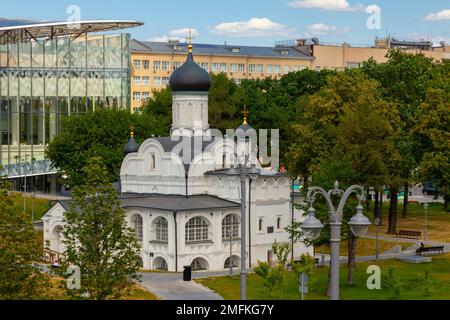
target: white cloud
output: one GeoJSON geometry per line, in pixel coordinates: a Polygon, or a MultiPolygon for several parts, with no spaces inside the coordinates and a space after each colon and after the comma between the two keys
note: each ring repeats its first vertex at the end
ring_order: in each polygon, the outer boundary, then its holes
{"type": "Polygon", "coordinates": [[[174,36],[182,37],[186,38],[191,30],[192,36],[197,37],[198,37],[199,33],[198,32],[195,28],[184,28],[180,29],[171,30],[169,35],[174,36]]]}
{"type": "Polygon", "coordinates": [[[295,0],[288,3],[289,6],[294,8],[315,9],[329,10],[340,11],[362,11],[366,8],[361,4],[352,5],[346,0],[295,0]]]}
{"type": "Polygon", "coordinates": [[[197,30],[193,28],[181,28],[183,29],[178,29],[172,30],[169,32],[169,36],[165,35],[161,36],[157,36],[153,38],[149,39],[149,41],[162,42],[169,42],[167,41],[172,40],[185,41],[189,34],[190,29],[192,33],[192,37],[197,38],[199,34],[197,30]]]}
{"type": "Polygon", "coordinates": [[[431,20],[435,21],[442,20],[450,20],[450,9],[446,9],[435,13],[431,13],[426,16],[425,19],[426,20],[431,20]]]}
{"type": "Polygon", "coordinates": [[[179,37],[169,37],[165,35],[163,36],[157,36],[153,38],[149,39],[149,41],[160,42],[168,42],[170,40],[178,40],[180,41],[183,40],[179,37]]]}
{"type": "Polygon", "coordinates": [[[217,35],[239,37],[264,36],[287,36],[293,34],[294,30],[289,28],[282,24],[274,22],[267,18],[252,18],[247,21],[227,22],[221,23],[212,27],[210,30],[210,32],[217,35]]]}
{"type": "Polygon", "coordinates": [[[339,35],[350,31],[350,28],[346,27],[342,28],[339,28],[333,25],[329,25],[322,23],[316,23],[307,27],[308,32],[307,33],[312,36],[320,36],[332,34],[339,34],[339,35]]]}

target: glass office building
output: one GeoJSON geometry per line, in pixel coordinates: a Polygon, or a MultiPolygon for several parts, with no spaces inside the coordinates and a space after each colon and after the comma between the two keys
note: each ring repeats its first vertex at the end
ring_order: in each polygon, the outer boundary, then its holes
{"type": "Polygon", "coordinates": [[[45,156],[46,147],[60,131],[62,119],[69,116],[82,114],[100,107],[130,108],[130,34],[117,34],[115,35],[100,35],[66,36],[41,39],[34,38],[26,41],[12,41],[0,44],[0,163],[3,168],[2,176],[6,175],[16,183],[16,189],[20,191],[26,179],[30,187],[34,185],[37,190],[47,192],[54,192],[57,171],[45,156]]]}

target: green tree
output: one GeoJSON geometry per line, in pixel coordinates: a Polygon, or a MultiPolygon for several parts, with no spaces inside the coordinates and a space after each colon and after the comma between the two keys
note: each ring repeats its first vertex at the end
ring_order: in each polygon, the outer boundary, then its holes
{"type": "Polygon", "coordinates": [[[13,197],[10,193],[10,184],[0,179],[0,300],[19,300],[40,299],[44,298],[44,293],[45,289],[48,284],[47,279],[40,271],[34,263],[40,261],[42,254],[41,248],[37,241],[36,233],[32,225],[23,212],[16,212],[13,197]]]}
{"type": "Polygon", "coordinates": [[[420,105],[418,113],[418,120],[414,130],[427,147],[424,150],[424,155],[419,167],[419,172],[422,178],[426,181],[432,181],[436,183],[444,199],[444,209],[448,211],[448,204],[450,200],[450,135],[449,131],[450,123],[450,91],[443,89],[428,89],[427,100],[420,105]]]}
{"type": "MultiPolygon", "coordinates": [[[[109,181],[109,177],[106,167],[99,158],[92,158],[82,172],[86,177],[83,184],[75,187],[73,193],[73,202],[64,216],[66,224],[63,233],[63,241],[67,248],[65,253],[66,257],[62,265],[62,270],[66,270],[69,265],[79,266],[81,273],[81,288],[77,290],[67,290],[68,294],[75,298],[87,297],[91,299],[102,300],[109,298],[118,298],[129,290],[134,280],[140,279],[137,274],[141,261],[139,252],[140,247],[131,229],[126,227],[125,213],[120,204],[117,193],[109,181]]],[[[63,275],[68,278],[68,274],[63,275]]]]}
{"type": "Polygon", "coordinates": [[[75,185],[81,184],[83,179],[83,169],[91,157],[102,157],[108,170],[108,178],[112,182],[117,180],[124,155],[123,149],[129,138],[130,126],[136,125],[137,139],[141,139],[140,133],[145,132],[145,128],[152,127],[152,123],[137,122],[139,115],[131,115],[128,110],[120,110],[113,108],[100,108],[82,115],[67,117],[63,119],[60,133],[49,145],[47,149],[47,157],[51,160],[53,165],[68,176],[67,183],[75,185]]]}
{"type": "Polygon", "coordinates": [[[269,295],[274,296],[277,292],[279,298],[283,301],[283,293],[286,283],[286,264],[291,247],[290,243],[280,243],[274,242],[272,246],[272,250],[276,257],[277,257],[277,261],[272,265],[266,262],[258,262],[258,266],[254,268],[255,273],[259,276],[264,279],[264,285],[269,295]]]}

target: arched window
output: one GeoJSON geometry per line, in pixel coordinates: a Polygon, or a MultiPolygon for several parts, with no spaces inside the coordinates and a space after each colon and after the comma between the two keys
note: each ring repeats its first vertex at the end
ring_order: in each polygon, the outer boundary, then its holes
{"type": "Polygon", "coordinates": [[[230,261],[231,263],[231,267],[234,268],[239,267],[240,265],[239,257],[237,256],[231,256],[233,257],[229,257],[225,260],[224,267],[225,269],[230,268],[230,261]]]}
{"type": "Polygon", "coordinates": [[[166,271],[168,270],[168,266],[166,261],[165,259],[161,257],[157,257],[154,262],[154,269],[157,270],[166,271]]]}
{"type": "Polygon", "coordinates": [[[149,168],[150,170],[154,170],[156,167],[156,158],[154,154],[152,154],[150,155],[149,164],[149,168]]]}
{"type": "Polygon", "coordinates": [[[132,227],[135,231],[136,240],[141,241],[143,240],[143,221],[142,217],[138,214],[136,214],[132,217],[131,221],[132,227]]]}
{"type": "Polygon", "coordinates": [[[277,229],[281,229],[281,217],[278,217],[277,220],[277,229]]]}
{"type": "Polygon", "coordinates": [[[205,219],[201,217],[196,217],[191,219],[186,223],[185,232],[185,241],[201,241],[208,240],[209,238],[209,225],[206,219],[205,219]]]}
{"type": "Polygon", "coordinates": [[[199,257],[199,258],[194,259],[191,264],[192,270],[197,271],[203,270],[207,270],[208,268],[208,262],[204,259],[199,257]]]}
{"type": "Polygon", "coordinates": [[[168,242],[168,223],[166,219],[161,217],[162,218],[158,218],[155,222],[156,228],[156,240],[159,241],[164,242],[168,242]]]}
{"type": "Polygon", "coordinates": [[[263,229],[263,219],[259,219],[258,230],[261,232],[263,229]]]}
{"type": "Polygon", "coordinates": [[[239,237],[239,227],[240,223],[238,218],[237,216],[233,214],[229,214],[223,219],[222,224],[222,239],[231,239],[229,238],[235,239],[239,237]]]}

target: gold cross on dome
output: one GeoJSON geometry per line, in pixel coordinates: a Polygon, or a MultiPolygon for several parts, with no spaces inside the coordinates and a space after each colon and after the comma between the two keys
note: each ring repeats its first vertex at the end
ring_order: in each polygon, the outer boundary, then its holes
{"type": "Polygon", "coordinates": [[[247,106],[244,106],[244,108],[242,112],[241,112],[244,117],[243,124],[247,124],[247,119],[250,113],[248,109],[247,110],[247,106]]]}
{"type": "Polygon", "coordinates": [[[190,53],[192,53],[193,46],[192,44],[194,39],[195,39],[192,33],[192,29],[189,29],[189,33],[187,37],[186,36],[186,40],[188,44],[188,48],[190,53]]]}
{"type": "Polygon", "coordinates": [[[130,136],[133,137],[134,137],[134,132],[135,128],[132,124],[129,128],[130,130],[130,136]]]}

